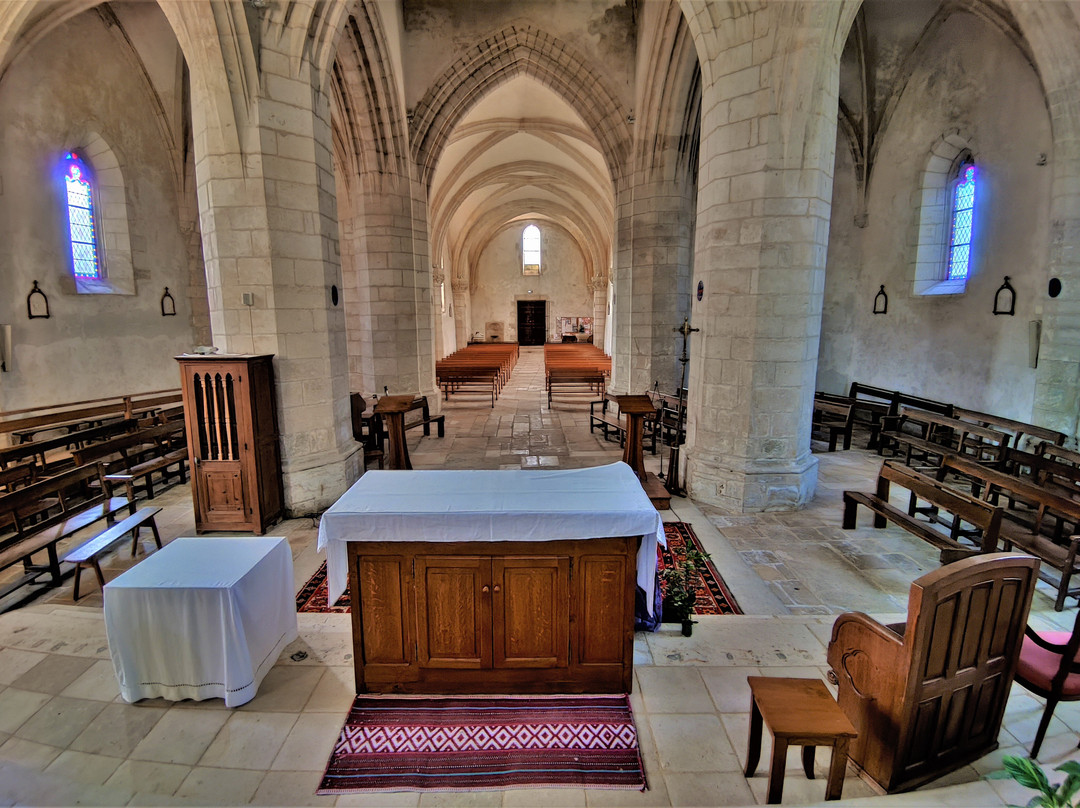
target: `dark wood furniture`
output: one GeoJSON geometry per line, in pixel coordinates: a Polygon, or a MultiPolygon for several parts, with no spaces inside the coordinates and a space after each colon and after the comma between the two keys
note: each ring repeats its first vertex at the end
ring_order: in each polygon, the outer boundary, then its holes
{"type": "MultiPolygon", "coordinates": [[[[605,440],[617,439],[621,447],[625,445],[626,433],[625,422],[617,411],[617,395],[609,392],[603,398],[590,401],[590,434],[596,429],[600,429],[605,440]],[[615,404],[614,408],[609,405],[615,404]]],[[[643,423],[644,428],[643,445],[649,449],[650,453],[656,454],[658,423],[657,418],[660,413],[654,409],[654,416],[646,417],[643,423]]],[[[655,409],[656,404],[651,395],[649,395],[655,409]]]]}
{"type": "Polygon", "coordinates": [[[115,514],[125,509],[134,512],[133,504],[124,497],[111,497],[101,464],[93,464],[72,469],[31,484],[0,497],[0,551],[0,570],[22,561],[24,575],[0,587],[0,597],[36,580],[45,573],[50,574],[49,586],[59,586],[62,578],[57,551],[57,543],[103,520],[112,525],[115,514]],[[32,557],[43,552],[47,554],[46,564],[35,563],[32,557]]]}
{"type": "Polygon", "coordinates": [[[635,576],[639,537],[530,542],[348,542],[349,584],[353,597],[352,621],[357,692],[483,693],[631,692],[632,686],[635,576]]]}
{"type": "Polygon", "coordinates": [[[389,470],[411,470],[412,466],[408,453],[405,431],[404,414],[412,408],[414,397],[409,395],[382,396],[373,408],[373,412],[382,418],[386,430],[388,447],[387,459],[389,470]]]}
{"type": "Polygon", "coordinates": [[[646,418],[655,419],[656,411],[653,403],[648,395],[620,395],[615,397],[620,411],[625,418],[624,432],[626,436],[622,461],[632,468],[650,500],[658,510],[667,510],[670,506],[670,494],[655,474],[645,471],[643,455],[643,444],[646,418]]]}
{"type": "Polygon", "coordinates": [[[842,527],[849,530],[856,528],[857,505],[863,505],[874,513],[874,528],[884,528],[890,521],[940,549],[943,564],[979,552],[992,552],[996,547],[1002,521],[1002,509],[951,487],[942,481],[909,468],[893,461],[885,461],[882,466],[874,493],[847,490],[843,492],[844,509],[842,527]],[[948,534],[933,527],[937,520],[926,521],[915,518],[919,500],[926,502],[935,512],[946,511],[954,516],[948,534]],[[894,483],[910,491],[908,511],[902,510],[890,502],[890,489],[894,483]],[[964,546],[959,541],[962,522],[970,524],[981,537],[976,547],[964,546]]]}
{"type": "Polygon", "coordinates": [[[812,679],[752,676],[747,678],[751,691],[751,711],[747,762],[743,773],[749,778],[755,773],[760,757],[763,724],[768,727],[773,736],[767,804],[781,803],[788,747],[792,745],[803,746],[802,757],[804,773],[813,780],[816,745],[829,746],[833,749],[824,800],[837,800],[841,798],[847,760],[847,750],[850,740],[858,734],[821,679],[812,679]]]}
{"type": "Polygon", "coordinates": [[[1032,744],[1030,756],[1033,760],[1037,757],[1055,708],[1060,701],[1080,701],[1080,611],[1077,612],[1072,631],[1054,631],[1038,632],[1027,625],[1014,680],[1026,689],[1045,699],[1044,710],[1032,744]]]}
{"type": "Polygon", "coordinates": [[[556,392],[564,394],[585,394],[600,397],[604,396],[606,381],[611,371],[611,359],[599,348],[591,344],[563,344],[548,344],[544,346],[545,372],[549,407],[556,392]]]}
{"type": "Polygon", "coordinates": [[[953,412],[953,417],[1007,433],[1010,437],[1009,446],[1014,449],[1025,449],[1025,438],[1036,443],[1045,441],[1053,445],[1061,446],[1065,441],[1068,435],[1059,431],[987,413],[956,407],[953,412]]]}
{"type": "Polygon", "coordinates": [[[102,424],[110,420],[131,419],[157,413],[161,409],[181,402],[180,390],[165,390],[103,398],[9,411],[0,413],[0,434],[9,433],[19,442],[28,442],[34,439],[38,432],[60,429],[75,431],[102,424]]]}
{"type": "Polygon", "coordinates": [[[161,550],[162,544],[160,534],[156,525],[156,515],[162,510],[158,507],[140,508],[133,514],[67,553],[61,561],[75,564],[73,588],[73,602],[80,598],[80,582],[82,569],[87,565],[92,566],[101,589],[105,587],[105,578],[100,565],[100,557],[129,533],[132,537],[131,554],[133,558],[138,552],[140,531],[143,526],[149,526],[157,548],[161,550]]]}
{"type": "Polygon", "coordinates": [[[855,406],[852,400],[839,401],[815,395],[812,419],[812,429],[827,433],[828,451],[832,452],[836,450],[838,439],[843,437],[843,450],[849,450],[851,446],[852,434],[854,424],[855,406]]]}
{"type": "Polygon", "coordinates": [[[227,355],[185,356],[177,357],[180,370],[191,472],[196,531],[250,531],[260,535],[283,514],[283,490],[272,355],[227,355]]]}
{"type": "Polygon", "coordinates": [[[436,362],[436,380],[447,401],[452,394],[464,392],[481,392],[490,397],[492,408],[520,354],[517,343],[470,343],[465,347],[436,362]]]}
{"type": "Polygon", "coordinates": [[[1017,663],[1040,562],[1026,555],[994,553],[968,558],[923,575],[911,584],[906,625],[886,626],[861,613],[844,613],[835,620],[827,654],[831,675],[838,686],[838,701],[859,733],[848,749],[851,760],[887,792],[907,791],[961,767],[994,750],[1017,663]]]}
{"type": "Polygon", "coordinates": [[[988,502],[999,502],[1004,498],[1028,505],[1023,509],[1009,509],[1002,512],[1008,517],[1002,521],[999,531],[999,540],[1004,550],[1019,549],[1045,562],[1039,574],[1057,589],[1055,610],[1062,611],[1067,596],[1079,593],[1069,587],[1073,576],[1080,571],[1080,502],[1024,479],[954,456],[946,456],[938,473],[941,479],[956,477],[978,494],[979,498],[988,502]],[[1068,536],[1061,531],[1062,525],[1072,525],[1072,531],[1068,536]],[[1057,571],[1057,577],[1048,571],[1048,567],[1057,571]]]}
{"type": "Polygon", "coordinates": [[[951,417],[903,406],[895,419],[888,419],[879,435],[877,447],[879,455],[888,450],[895,454],[903,454],[908,465],[914,460],[935,467],[946,454],[958,454],[989,465],[1003,465],[1010,437],[1003,432],[951,417]]]}

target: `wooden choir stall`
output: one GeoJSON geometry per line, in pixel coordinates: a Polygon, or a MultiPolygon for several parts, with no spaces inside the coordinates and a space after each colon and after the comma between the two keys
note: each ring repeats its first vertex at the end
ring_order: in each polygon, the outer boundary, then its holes
{"type": "Polygon", "coordinates": [[[658,541],[663,542],[663,524],[629,465],[617,463],[595,468],[548,471],[435,470],[367,472],[321,517],[318,548],[327,552],[329,600],[334,602],[348,585],[351,593],[356,692],[488,693],[631,692],[636,587],[644,589],[646,603],[653,603],[658,541]]]}

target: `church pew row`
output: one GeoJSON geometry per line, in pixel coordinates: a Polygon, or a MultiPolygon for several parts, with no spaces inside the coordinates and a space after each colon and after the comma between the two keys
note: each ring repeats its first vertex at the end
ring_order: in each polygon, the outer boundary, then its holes
{"type": "Polygon", "coordinates": [[[510,375],[518,357],[518,347],[516,343],[483,343],[469,345],[436,362],[436,381],[443,393],[445,400],[449,400],[451,395],[469,392],[480,392],[489,397],[492,407],[510,375]]]}
{"type": "Polygon", "coordinates": [[[610,375],[611,367],[611,358],[593,344],[561,344],[548,344],[544,346],[546,388],[549,407],[556,392],[563,394],[583,394],[603,398],[607,379],[610,375]]]}

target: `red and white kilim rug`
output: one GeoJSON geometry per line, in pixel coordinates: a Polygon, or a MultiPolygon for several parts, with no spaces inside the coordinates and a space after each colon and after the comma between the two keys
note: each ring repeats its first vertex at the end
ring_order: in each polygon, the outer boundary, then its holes
{"type": "Polygon", "coordinates": [[[386,790],[409,791],[427,790],[448,791],[493,790],[534,787],[565,787],[646,790],[646,783],[628,696],[521,696],[493,698],[358,696],[344,725],[319,788],[319,795],[386,790]]]}

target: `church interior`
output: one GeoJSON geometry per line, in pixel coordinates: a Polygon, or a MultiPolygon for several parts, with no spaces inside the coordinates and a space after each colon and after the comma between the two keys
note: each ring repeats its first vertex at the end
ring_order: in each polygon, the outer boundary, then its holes
{"type": "MultiPolygon", "coordinates": [[[[846,525],[844,491],[874,492],[885,457],[871,447],[880,423],[858,422],[850,448],[827,446],[814,419],[820,402],[852,395],[852,385],[904,394],[909,407],[931,403],[1045,430],[1075,456],[1080,417],[1080,175],[1080,5],[1066,0],[216,0],[6,0],[0,4],[0,327],[0,459],[18,440],[2,423],[70,403],[180,391],[182,358],[268,357],[275,491],[266,521],[205,529],[194,458],[186,481],[153,494],[162,540],[208,533],[285,536],[298,588],[319,568],[319,517],[371,469],[396,466],[354,433],[355,394],[369,409],[396,396],[422,397],[441,428],[405,433],[413,469],[535,471],[596,467],[624,460],[623,445],[594,429],[591,394],[553,393],[545,359],[552,346],[583,343],[608,358],[607,395],[674,395],[681,409],[677,444],[643,452],[644,470],[674,488],[662,519],[691,525],[743,613],[698,616],[690,638],[670,624],[633,634],[633,705],[648,791],[581,789],[319,795],[314,792],[354,692],[350,617],[335,613],[297,614],[299,630],[247,705],[228,710],[219,701],[122,700],[111,665],[100,588],[87,573],[78,600],[69,574],[59,587],[21,586],[0,597],[0,803],[18,805],[756,805],[767,801],[768,771],[745,777],[751,675],[829,680],[828,648],[838,614],[861,611],[886,626],[907,620],[913,581],[942,567],[945,552],[898,523],[846,525]],[[519,347],[512,372],[478,393],[447,387],[452,359],[491,344],[519,347]]],[[[1003,755],[1028,755],[1046,699],[1013,683],[993,750],[896,794],[849,766],[842,797],[851,805],[1002,805],[1028,802],[1029,792],[1000,773],[1003,755]]],[[[1067,700],[1055,707],[1037,760],[1048,769],[1079,757],[1080,712],[1067,700]]],[[[1078,602],[1057,579],[1034,587],[1030,625],[1069,634],[1078,602]]],[[[821,753],[812,780],[792,753],[784,777],[784,802],[811,805],[824,800],[830,756],[821,753]]],[[[122,542],[101,559],[108,580],[138,562],[122,542]]],[[[21,572],[21,558],[1,556],[0,591],[21,572]]]]}

